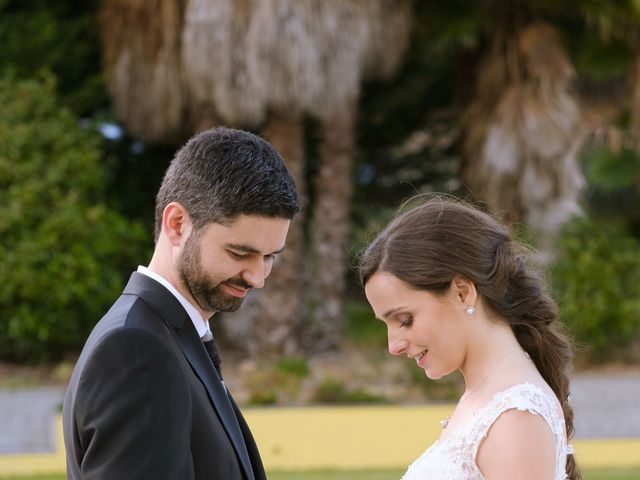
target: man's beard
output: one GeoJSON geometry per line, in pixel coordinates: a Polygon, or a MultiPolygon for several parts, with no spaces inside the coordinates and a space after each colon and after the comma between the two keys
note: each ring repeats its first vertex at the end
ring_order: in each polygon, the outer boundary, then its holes
{"type": "Polygon", "coordinates": [[[200,249],[197,243],[198,237],[197,232],[192,232],[186,243],[178,261],[178,269],[183,283],[199,307],[203,310],[211,312],[229,312],[236,311],[241,305],[245,298],[232,296],[224,291],[222,284],[227,283],[245,289],[252,287],[238,277],[217,283],[208,277],[202,270],[200,249]]]}

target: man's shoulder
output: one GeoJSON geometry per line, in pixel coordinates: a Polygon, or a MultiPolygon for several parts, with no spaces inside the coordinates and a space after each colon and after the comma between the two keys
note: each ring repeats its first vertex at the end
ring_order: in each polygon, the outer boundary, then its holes
{"type": "Polygon", "coordinates": [[[87,377],[85,370],[89,366],[93,373],[108,360],[116,358],[125,358],[137,352],[145,352],[145,356],[169,360],[177,351],[174,340],[169,328],[155,310],[150,307],[140,298],[133,295],[122,295],[94,327],[87,340],[79,357],[69,384],[67,395],[71,397],[64,402],[72,406],[75,402],[75,392],[81,379],[87,377]]]}
{"type": "Polygon", "coordinates": [[[85,359],[92,354],[96,347],[110,337],[115,336],[121,338],[131,335],[137,336],[139,331],[145,332],[151,339],[155,338],[163,343],[172,342],[172,337],[162,317],[141,298],[137,296],[122,294],[94,327],[86,341],[78,362],[81,366],[85,359]]]}
{"type": "Polygon", "coordinates": [[[91,343],[96,343],[101,339],[117,331],[125,330],[119,334],[126,334],[126,330],[143,330],[154,333],[163,337],[167,335],[167,327],[158,312],[150,306],[141,298],[134,295],[129,295],[123,294],[112,306],[96,325],[87,341],[87,346],[91,343]]]}

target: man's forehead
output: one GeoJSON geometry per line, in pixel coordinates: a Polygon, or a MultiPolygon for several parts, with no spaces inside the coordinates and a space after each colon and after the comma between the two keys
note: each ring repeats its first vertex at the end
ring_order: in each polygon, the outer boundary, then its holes
{"type": "Polygon", "coordinates": [[[242,251],[248,253],[268,254],[281,251],[284,247],[290,221],[282,218],[273,218],[257,216],[241,215],[231,223],[218,223],[212,222],[205,227],[205,236],[211,240],[242,251]]]}

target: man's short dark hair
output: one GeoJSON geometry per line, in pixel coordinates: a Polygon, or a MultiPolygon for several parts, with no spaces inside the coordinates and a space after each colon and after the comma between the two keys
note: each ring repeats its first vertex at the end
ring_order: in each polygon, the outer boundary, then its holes
{"type": "Polygon", "coordinates": [[[260,137],[245,131],[219,127],[203,132],[191,138],[176,154],[166,172],[156,198],[155,221],[155,241],[160,235],[163,210],[171,202],[177,202],[184,206],[191,217],[196,230],[210,223],[232,223],[239,215],[246,214],[275,218],[291,219],[299,211],[300,207],[294,181],[286,168],[285,162],[273,146],[260,137]]]}

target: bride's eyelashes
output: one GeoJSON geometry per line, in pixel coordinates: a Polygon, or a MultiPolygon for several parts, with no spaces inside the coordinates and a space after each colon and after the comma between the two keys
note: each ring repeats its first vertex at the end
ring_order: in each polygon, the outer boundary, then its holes
{"type": "Polygon", "coordinates": [[[404,314],[406,315],[402,315],[398,316],[398,320],[401,328],[408,327],[412,326],[413,320],[413,316],[408,314],[404,314]]]}

